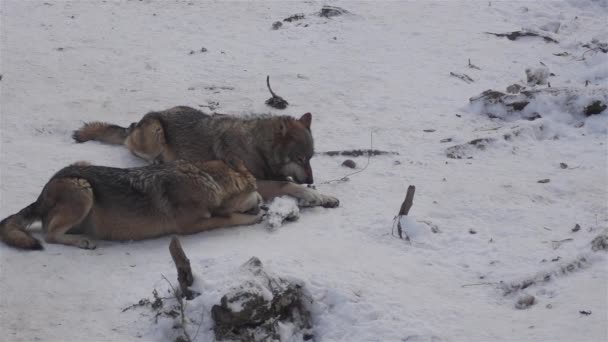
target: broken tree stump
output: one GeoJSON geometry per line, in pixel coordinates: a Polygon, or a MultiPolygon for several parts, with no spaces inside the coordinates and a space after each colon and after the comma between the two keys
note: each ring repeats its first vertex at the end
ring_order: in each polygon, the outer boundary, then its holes
{"type": "Polygon", "coordinates": [[[192,273],[190,262],[185,253],[178,238],[174,236],[171,241],[169,246],[169,250],[176,267],[178,276],[178,281],[180,286],[181,296],[189,300],[194,298],[194,292],[188,288],[193,284],[194,279],[192,273]]]}
{"type": "MultiPolygon", "coordinates": [[[[403,230],[401,224],[401,216],[407,216],[413,204],[413,199],[415,191],[415,186],[411,185],[408,188],[406,196],[400,208],[397,218],[397,229],[399,237],[403,240],[403,230]]],[[[405,233],[405,240],[409,241],[409,237],[405,233]]]]}

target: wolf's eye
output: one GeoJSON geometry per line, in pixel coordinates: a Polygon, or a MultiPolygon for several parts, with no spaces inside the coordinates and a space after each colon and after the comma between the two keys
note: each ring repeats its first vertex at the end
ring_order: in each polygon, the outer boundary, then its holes
{"type": "Polygon", "coordinates": [[[296,156],[296,161],[299,165],[300,164],[304,165],[306,162],[306,158],[302,156],[298,156],[297,158],[296,156]]]}

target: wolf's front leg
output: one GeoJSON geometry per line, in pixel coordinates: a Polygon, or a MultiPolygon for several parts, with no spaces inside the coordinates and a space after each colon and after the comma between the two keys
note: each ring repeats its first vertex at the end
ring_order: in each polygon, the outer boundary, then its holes
{"type": "Polygon", "coordinates": [[[183,234],[192,234],[214,229],[233,226],[246,225],[250,225],[259,223],[262,221],[263,217],[262,213],[255,215],[237,213],[233,213],[226,217],[215,217],[205,218],[196,223],[179,227],[176,233],[183,234]]]}
{"type": "Polygon", "coordinates": [[[258,191],[262,196],[265,201],[269,201],[276,197],[287,195],[296,198],[298,201],[298,205],[302,207],[311,207],[320,206],[328,208],[334,208],[339,206],[339,200],[332,196],[322,194],[311,188],[295,183],[283,181],[279,181],[257,180],[258,191]]]}

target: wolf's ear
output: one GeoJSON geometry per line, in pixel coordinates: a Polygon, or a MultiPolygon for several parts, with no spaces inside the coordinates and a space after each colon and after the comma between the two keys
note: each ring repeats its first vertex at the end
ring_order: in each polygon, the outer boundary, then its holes
{"type": "Polygon", "coordinates": [[[304,113],[299,120],[306,128],[310,131],[312,117],[311,113],[304,113]]]}

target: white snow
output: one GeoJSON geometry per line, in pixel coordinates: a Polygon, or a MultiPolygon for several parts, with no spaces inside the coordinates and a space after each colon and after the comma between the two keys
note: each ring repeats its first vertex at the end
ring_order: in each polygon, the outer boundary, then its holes
{"type": "MultiPolygon", "coordinates": [[[[608,341],[608,264],[605,252],[590,252],[589,242],[608,226],[607,112],[587,119],[583,128],[570,124],[560,104],[550,105],[554,113],[532,122],[503,122],[470,110],[467,99],[487,89],[503,91],[509,84],[525,82],[525,68],[544,65],[556,75],[549,78],[552,87],[562,87],[607,89],[607,55],[581,46],[594,40],[608,41],[606,0],[528,1],[426,1],[376,2],[324,1],[289,2],[159,1],[0,1],[1,70],[0,218],[16,212],[35,200],[48,178],[63,166],[81,159],[97,164],[124,167],[144,164],[123,148],[93,143],[75,144],[69,135],[85,121],[101,120],[127,126],[148,111],[184,105],[196,107],[219,101],[219,113],[313,114],[312,130],[317,151],[369,148],[369,134],[373,131],[374,148],[401,153],[397,156],[373,156],[368,167],[345,182],[322,184],[345,175],[341,157],[316,156],[312,161],[318,190],[341,199],[339,209],[304,209],[299,220],[270,233],[264,224],[219,230],[180,238],[204,294],[203,306],[189,305],[189,317],[201,325],[197,341],[212,341],[210,309],[238,280],[235,269],[254,255],[277,274],[303,280],[313,297],[314,333],[318,341],[608,341]],[[422,243],[408,243],[390,234],[394,220],[409,184],[417,187],[411,214],[417,224],[438,226],[440,233],[427,235],[422,243]],[[527,129],[523,138],[491,145],[468,159],[447,159],[445,148],[481,137],[493,137],[517,126],[527,129]],[[505,297],[498,282],[512,283],[552,270],[583,255],[590,257],[583,268],[505,297]],[[535,37],[509,41],[482,32],[511,32],[526,27],[540,27],[550,22],[561,22],[558,33],[541,31],[560,41],[556,45],[535,37]],[[267,107],[266,75],[271,75],[273,89],[291,104],[284,112],[267,107]],[[351,14],[327,19],[312,16],[325,4],[343,7],[351,14]],[[272,22],[303,12],[308,18],[271,30],[272,22]],[[523,294],[535,295],[537,303],[523,311],[514,307],[523,294]],[[558,139],[535,136],[540,124],[560,134],[558,139]],[[466,84],[449,73],[465,73],[476,81],[466,84]],[[555,250],[552,241],[573,238],[555,250]],[[482,70],[467,68],[468,59],[482,70]],[[582,230],[570,232],[577,222],[582,230]]],[[[175,282],[176,273],[168,251],[169,237],[134,243],[100,242],[93,252],[49,243],[42,252],[23,252],[0,245],[0,334],[6,341],[166,341],[176,335],[171,319],[161,319],[156,325],[148,307],[121,311],[157,289],[163,296],[168,286],[161,275],[175,282]]],[[[362,166],[368,157],[352,158],[362,166]]]]}
{"type": "Polygon", "coordinates": [[[272,201],[268,206],[268,210],[266,214],[267,215],[266,220],[270,229],[273,230],[281,227],[284,221],[287,220],[293,221],[299,219],[300,211],[297,202],[294,198],[285,196],[283,197],[278,197],[272,200],[272,201]]]}

